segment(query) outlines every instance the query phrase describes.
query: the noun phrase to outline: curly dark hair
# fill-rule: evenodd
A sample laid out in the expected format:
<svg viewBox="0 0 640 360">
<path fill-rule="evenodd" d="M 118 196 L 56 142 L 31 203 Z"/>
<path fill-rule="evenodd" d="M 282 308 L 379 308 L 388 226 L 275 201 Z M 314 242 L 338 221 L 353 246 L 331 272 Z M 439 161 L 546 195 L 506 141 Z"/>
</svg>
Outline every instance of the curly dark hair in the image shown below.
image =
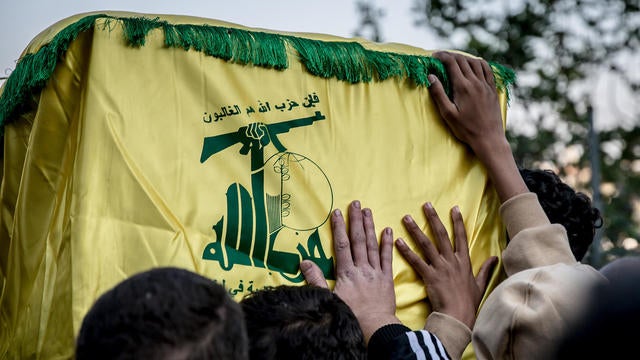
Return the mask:
<svg viewBox="0 0 640 360">
<path fill-rule="evenodd" d="M 519 169 L 521 175 L 530 191 L 537 194 L 540 203 L 550 222 L 563 225 L 566 229 L 571 249 L 576 260 L 581 261 L 593 241 L 596 229 L 602 227 L 603 221 L 600 211 L 592 205 L 591 199 L 583 193 L 577 192 L 561 180 L 557 174 L 550 170 L 526 169 Z"/>
<path fill-rule="evenodd" d="M 339 360 L 366 359 L 366 349 L 363 335 L 357 320 L 350 308 L 336 295 L 327 289 L 307 285 L 299 286 L 280 285 L 276 287 L 267 287 L 249 295 L 240 302 L 246 318 L 251 360 L 293 359 L 304 360 L 334 359 Z"/>
</svg>

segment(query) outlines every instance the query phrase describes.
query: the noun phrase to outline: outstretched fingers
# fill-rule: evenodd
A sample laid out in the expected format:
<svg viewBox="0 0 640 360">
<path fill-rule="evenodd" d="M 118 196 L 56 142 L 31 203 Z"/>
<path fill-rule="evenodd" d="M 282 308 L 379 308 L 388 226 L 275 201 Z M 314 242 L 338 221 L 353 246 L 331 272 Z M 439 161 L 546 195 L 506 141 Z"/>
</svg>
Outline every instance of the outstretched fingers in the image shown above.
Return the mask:
<svg viewBox="0 0 640 360">
<path fill-rule="evenodd" d="M 470 267 L 471 263 L 467 236 L 462 215 L 458 206 L 454 206 L 451 211 L 451 215 L 453 220 L 455 237 L 455 253 L 459 261 L 466 266 Z M 492 271 L 498 260 L 497 256 L 492 256 L 484 262 L 475 278 L 476 284 L 481 294 L 484 294 Z"/>
<path fill-rule="evenodd" d="M 309 285 L 315 286 L 329 289 L 328 284 L 325 278 L 321 269 L 314 263 L 310 260 L 303 260 L 300 264 L 300 269 L 305 279 Z"/>
<path fill-rule="evenodd" d="M 469 58 L 468 62 L 473 72 L 474 77 L 480 79 L 484 80 L 485 77 L 482 64 L 485 61 L 481 59 L 475 59 Z"/>
<path fill-rule="evenodd" d="M 453 251 L 448 232 L 441 221 L 436 211 L 431 203 L 427 202 L 423 207 L 423 210 L 427 218 L 429 224 L 434 235 L 436 239 L 440 255 L 446 259 L 453 259 Z"/>
<path fill-rule="evenodd" d="M 351 253 L 354 265 L 357 266 L 368 263 L 367 244 L 366 233 L 364 225 L 363 212 L 359 201 L 355 200 L 350 205 L 348 210 L 349 214 L 349 237 L 351 244 Z"/>
<path fill-rule="evenodd" d="M 465 227 L 462 215 L 458 206 L 454 206 L 451 211 L 451 216 L 453 221 L 455 241 L 455 253 L 464 258 L 469 259 L 469 252 L 467 236 Z"/>
<path fill-rule="evenodd" d="M 425 281 L 428 281 L 431 270 L 426 262 L 412 250 L 409 247 L 403 239 L 398 238 L 395 243 L 397 248 L 400 253 L 421 278 Z"/>
<path fill-rule="evenodd" d="M 344 218 L 339 210 L 335 210 L 332 215 L 331 220 L 336 258 L 336 269 L 339 273 L 354 267 L 370 266 L 372 269 L 380 270 L 383 265 L 390 267 L 390 264 L 384 263 L 390 260 L 391 255 L 386 253 L 392 245 L 383 248 L 384 241 L 379 247 L 372 212 L 369 208 L 361 209 L 360 202 L 356 200 L 351 203 L 349 207 L 349 229 L 347 230 Z M 382 255 L 388 256 L 382 260 Z M 383 234 L 382 240 L 387 236 Z"/>
<path fill-rule="evenodd" d="M 375 269 L 381 269 L 379 246 L 378 245 L 376 232 L 371 209 L 366 208 L 362 210 L 363 220 L 363 224 L 365 235 L 366 248 L 368 261 L 371 267 Z"/>
<path fill-rule="evenodd" d="M 415 222 L 411 216 L 407 215 L 403 219 L 403 223 L 409 234 L 415 242 L 417 242 L 421 249 L 428 263 L 433 263 L 434 261 L 438 261 L 439 255 L 438 251 L 430 240 Z"/>
<path fill-rule="evenodd" d="M 460 66 L 460 62 L 455 59 L 457 54 L 446 52 L 436 52 L 431 55 L 435 58 L 439 59 L 443 64 L 447 70 L 448 74 L 452 81 L 454 83 L 465 77 L 463 69 L 462 70 Z"/>
<path fill-rule="evenodd" d="M 334 244 L 334 248 L 336 259 L 336 269 L 338 272 L 345 268 L 352 268 L 354 265 L 351 250 L 351 244 L 347 234 L 346 227 L 342 213 L 338 208 L 332 212 L 331 221 Z"/>
<path fill-rule="evenodd" d="M 485 80 L 490 87 L 494 88 L 496 87 L 494 74 L 492 69 L 488 62 L 487 61 L 483 61 L 481 62 L 483 73 Z"/>
<path fill-rule="evenodd" d="M 381 237 L 380 250 L 380 266 L 383 273 L 389 276 L 392 276 L 392 262 L 393 254 L 392 256 L 393 246 L 393 232 L 391 228 L 388 227 L 383 230 Z"/>
<path fill-rule="evenodd" d="M 430 83 L 429 88 L 429 92 L 432 99 L 438 111 L 445 121 L 449 121 L 455 117 L 458 112 L 457 106 L 449 99 L 442 84 L 435 75 L 432 74 L 427 76 Z"/>
<path fill-rule="evenodd" d="M 462 73 L 466 79 L 474 78 L 476 76 L 476 72 L 472 60 L 471 62 L 469 57 L 459 54 L 454 53 L 450 55 L 455 59 L 455 60 Z"/>
<path fill-rule="evenodd" d="M 334 234 L 334 243 L 336 255 L 336 280 L 333 292 L 338 296 L 351 308 L 359 323 L 366 342 L 376 330 L 385 325 L 390 324 L 401 323 L 395 315 L 396 309 L 393 275 L 391 268 L 392 254 L 392 231 L 387 228 L 381 235 L 381 244 L 378 246 L 372 213 L 370 209 L 361 209 L 359 201 L 353 201 L 349 207 L 349 231 L 345 229 L 344 220 L 336 210 L 332 219 Z"/>
</svg>

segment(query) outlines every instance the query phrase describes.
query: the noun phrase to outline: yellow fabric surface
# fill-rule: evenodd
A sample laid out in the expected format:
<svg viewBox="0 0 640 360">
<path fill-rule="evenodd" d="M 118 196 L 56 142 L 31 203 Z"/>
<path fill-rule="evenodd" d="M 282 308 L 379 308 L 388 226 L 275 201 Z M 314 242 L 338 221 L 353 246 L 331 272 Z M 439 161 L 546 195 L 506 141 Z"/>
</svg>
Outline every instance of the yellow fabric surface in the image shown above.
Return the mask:
<svg viewBox="0 0 640 360">
<path fill-rule="evenodd" d="M 98 296 L 130 275 L 157 266 L 173 265 L 195 271 L 224 284 L 236 299 L 267 285 L 304 284 L 297 267 L 302 258 L 311 258 L 327 267 L 334 265 L 329 213 L 334 207 L 345 211 L 354 198 L 372 209 L 378 232 L 388 225 L 417 250 L 401 224 L 402 215 L 411 214 L 427 229 L 420 205 L 431 200 L 451 234 L 449 208 L 459 204 L 468 229 L 474 273 L 488 256 L 499 255 L 504 246 L 504 231 L 498 215 L 499 201 L 480 162 L 446 129 L 429 97 L 428 89 L 401 77 L 355 84 L 313 76 L 298 62 L 296 51 L 289 50 L 289 68 L 280 70 L 230 63 L 196 51 L 165 47 L 162 29 L 151 30 L 143 47 L 128 47 L 116 22 L 81 33 L 63 56 L 44 89 L 34 96 L 31 106 L 5 126 L 0 233 L 0 273 L 6 277 L 0 305 L 0 358 L 72 358 L 74 340 L 84 315 Z M 413 329 L 422 328 L 429 311 L 422 282 L 399 254 L 394 252 L 394 274 L 399 318 Z M 87 14 L 60 21 L 36 37 L 24 53 L 33 53 L 73 20 Z M 427 56 L 429 51 L 400 44 L 374 44 L 358 39 L 366 48 Z M 234 27 L 240 26 L 208 19 L 160 15 L 161 19 L 174 23 L 207 24 Z M 354 41 L 325 35 L 288 33 L 295 36 L 334 41 Z M 502 277 L 497 273 L 490 284 L 493 289 Z M 506 97 L 502 93 L 501 102 L 506 119 Z M 120 16 L 141 16 L 128 13 L 108 13 Z"/>
</svg>

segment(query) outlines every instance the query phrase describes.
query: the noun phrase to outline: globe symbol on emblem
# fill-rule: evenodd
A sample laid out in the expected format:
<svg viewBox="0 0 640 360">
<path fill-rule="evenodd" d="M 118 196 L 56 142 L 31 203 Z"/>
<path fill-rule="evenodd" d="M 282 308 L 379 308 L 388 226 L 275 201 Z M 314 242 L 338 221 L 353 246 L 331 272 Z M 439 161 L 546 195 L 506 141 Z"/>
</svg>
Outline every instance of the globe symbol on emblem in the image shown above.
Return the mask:
<svg viewBox="0 0 640 360">
<path fill-rule="evenodd" d="M 291 152 L 282 152 L 274 155 L 265 162 L 265 189 L 270 229 L 275 229 L 283 227 L 298 231 L 307 231 L 316 229 L 326 222 L 330 214 L 333 204 L 332 188 L 328 178 L 317 164 L 310 159 L 303 155 Z"/>
</svg>

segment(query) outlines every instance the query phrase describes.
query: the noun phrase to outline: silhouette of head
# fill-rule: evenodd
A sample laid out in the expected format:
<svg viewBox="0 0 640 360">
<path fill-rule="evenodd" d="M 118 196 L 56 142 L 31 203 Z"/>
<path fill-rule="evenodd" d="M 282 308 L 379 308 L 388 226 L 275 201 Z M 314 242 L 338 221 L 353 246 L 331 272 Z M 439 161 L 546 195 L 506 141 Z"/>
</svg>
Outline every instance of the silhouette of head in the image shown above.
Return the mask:
<svg viewBox="0 0 640 360">
<path fill-rule="evenodd" d="M 211 280 L 187 270 L 168 267 L 149 270 L 126 279 L 98 298 L 83 320 L 76 345 L 76 359 L 248 359 L 248 348 L 245 324 L 240 306 L 230 298 L 225 289 Z"/>
<path fill-rule="evenodd" d="M 569 328 L 566 334 L 560 339 L 556 359 L 629 359 L 637 357 L 637 334 L 634 327 L 640 322 L 640 269 L 640 259 L 629 257 L 616 260 L 601 269 L 601 273 L 606 276 L 609 282 L 593 288 L 590 298 L 590 302 L 583 316 Z"/>
<path fill-rule="evenodd" d="M 245 313 L 250 344 L 250 356 L 251 360 L 296 359 L 366 359 L 366 352 L 364 338 L 356 318 L 352 311 L 337 295 L 326 289 L 306 285 L 300 286 L 283 286 L 267 288 L 251 294 L 240 302 Z"/>
</svg>

